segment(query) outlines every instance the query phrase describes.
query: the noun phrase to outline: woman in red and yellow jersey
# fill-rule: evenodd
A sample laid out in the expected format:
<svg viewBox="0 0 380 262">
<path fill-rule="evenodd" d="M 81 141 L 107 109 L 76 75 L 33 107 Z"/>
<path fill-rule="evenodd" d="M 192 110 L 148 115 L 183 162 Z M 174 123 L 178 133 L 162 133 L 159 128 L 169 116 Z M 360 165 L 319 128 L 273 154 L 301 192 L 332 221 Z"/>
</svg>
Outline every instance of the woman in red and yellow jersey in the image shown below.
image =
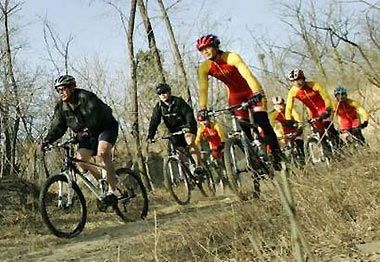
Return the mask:
<svg viewBox="0 0 380 262">
<path fill-rule="evenodd" d="M 264 139 L 270 147 L 274 158 L 275 169 L 279 168 L 280 156 L 280 151 L 276 135 L 269 121 L 266 110 L 265 97 L 262 87 L 241 57 L 237 53 L 231 52 L 226 52 L 219 49 L 220 42 L 217 36 L 211 34 L 202 36 L 197 40 L 196 47 L 206 59 L 200 67 L 199 70 L 200 94 L 199 100 L 201 112 L 207 109 L 208 95 L 208 75 L 212 76 L 222 81 L 228 87 L 228 105 L 235 105 L 247 101 L 257 95 L 262 95 L 264 98 L 259 101 L 254 107 L 254 120 L 264 132 Z M 247 110 L 234 111 L 237 116 L 246 121 L 249 117 Z M 249 125 L 245 125 L 242 120 L 242 128 L 249 138 L 253 140 Z"/>
<path fill-rule="evenodd" d="M 357 138 L 363 143 L 365 142 L 364 136 L 362 134 L 361 129 L 362 129 L 368 126 L 369 115 L 362 105 L 358 102 L 347 97 L 347 89 L 342 86 L 338 86 L 334 91 L 334 95 L 336 99 L 336 103 L 334 105 L 335 110 L 337 115 L 339 119 L 340 129 L 350 133 Z"/>
</svg>

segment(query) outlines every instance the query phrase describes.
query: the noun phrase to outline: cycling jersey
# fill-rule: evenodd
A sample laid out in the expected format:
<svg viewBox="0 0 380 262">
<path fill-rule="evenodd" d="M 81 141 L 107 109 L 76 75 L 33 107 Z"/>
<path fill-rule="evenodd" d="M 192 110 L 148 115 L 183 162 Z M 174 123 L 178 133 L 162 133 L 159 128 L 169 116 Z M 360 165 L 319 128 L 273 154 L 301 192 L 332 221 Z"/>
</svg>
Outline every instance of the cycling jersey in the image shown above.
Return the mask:
<svg viewBox="0 0 380 262">
<path fill-rule="evenodd" d="M 223 143 L 226 139 L 226 137 L 224 129 L 217 123 L 211 123 L 207 125 L 203 124 L 201 124 L 198 128 L 195 143 L 196 145 L 200 145 L 203 137 L 207 139 L 209 143 L 212 154 L 213 155 L 215 159 L 220 159 L 222 155 L 220 150 L 217 152 L 214 151 L 221 145 L 222 141 Z"/>
<path fill-rule="evenodd" d="M 287 120 L 291 120 L 292 112 L 294 105 L 294 100 L 295 98 L 299 100 L 307 107 L 308 113 L 310 118 L 315 118 L 319 116 L 328 110 L 326 109 L 332 106 L 331 101 L 329 95 L 327 91 L 323 86 L 318 83 L 314 82 L 306 82 L 304 87 L 300 88 L 294 85 L 289 91 L 287 99 L 286 111 L 285 116 Z"/>
<path fill-rule="evenodd" d="M 153 110 L 148 132 L 148 138 L 153 139 L 156 133 L 158 127 L 162 119 L 163 119 L 166 126 L 171 133 L 178 131 L 185 127 L 190 128 L 190 133 L 196 134 L 197 129 L 197 125 L 196 121 L 194 117 L 193 111 L 189 105 L 180 97 L 175 96 L 171 96 L 170 100 L 168 104 L 161 101 L 157 102 Z"/>
<path fill-rule="evenodd" d="M 355 128 L 359 126 L 360 126 L 361 122 L 368 121 L 369 117 L 367 112 L 363 107 L 361 104 L 354 100 L 350 99 L 345 99 L 347 100 L 344 100 L 334 104 L 334 108 L 339 119 L 340 128 L 342 129 L 346 129 Z"/>
<path fill-rule="evenodd" d="M 75 88 L 72 94 L 74 98 L 73 103 L 73 108 L 67 103 L 60 100 L 55 107 L 53 119 L 47 135 L 44 139 L 44 142 L 51 143 L 62 137 L 68 128 L 72 129 L 76 133 L 80 132 L 87 128 L 90 136 L 98 139 L 99 134 L 108 129 L 117 129 L 118 124 L 112 114 L 112 109 L 102 101 L 93 93 L 83 89 Z M 116 136 L 111 141 L 117 137 L 117 130 L 115 134 Z"/>
<path fill-rule="evenodd" d="M 215 61 L 207 60 L 199 67 L 200 95 L 199 104 L 200 102 L 200 108 L 206 108 L 208 100 L 208 75 L 212 76 L 220 80 L 228 86 L 228 103 L 231 105 L 239 104 L 246 101 L 254 95 L 255 93 L 262 92 L 262 87 L 249 69 L 247 65 L 238 54 L 231 52 L 222 52 Z M 237 111 L 237 115 L 247 119 L 248 115 L 248 111 Z M 258 106 L 265 106 L 262 101 Z"/>
<path fill-rule="evenodd" d="M 271 125 L 273 126 L 276 133 L 278 137 L 282 136 L 282 134 L 288 134 L 293 133 L 297 131 L 297 128 L 291 128 L 286 126 L 285 123 L 286 122 L 285 115 L 285 108 L 280 112 L 274 110 L 270 112 L 269 117 Z M 292 119 L 290 120 L 293 120 L 297 122 L 301 122 L 301 120 L 299 114 L 293 108 L 292 113 Z M 281 129 L 277 128 L 276 122 L 280 123 L 281 127 Z"/>
</svg>

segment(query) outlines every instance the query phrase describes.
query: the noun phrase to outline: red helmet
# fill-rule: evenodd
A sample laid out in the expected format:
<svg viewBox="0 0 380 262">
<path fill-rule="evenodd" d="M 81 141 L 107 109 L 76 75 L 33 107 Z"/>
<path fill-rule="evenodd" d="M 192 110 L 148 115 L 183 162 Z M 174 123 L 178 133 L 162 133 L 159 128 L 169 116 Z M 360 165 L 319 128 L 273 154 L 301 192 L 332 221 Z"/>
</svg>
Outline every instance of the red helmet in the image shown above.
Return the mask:
<svg viewBox="0 0 380 262">
<path fill-rule="evenodd" d="M 196 48 L 200 51 L 202 48 L 210 46 L 219 47 L 220 41 L 217 36 L 211 34 L 207 34 L 209 35 L 201 36 L 201 37 L 197 39 Z"/>
<path fill-rule="evenodd" d="M 285 102 L 283 98 L 279 96 L 276 96 L 272 98 L 272 101 L 273 105 L 277 105 L 284 104 Z"/>
<path fill-rule="evenodd" d="M 305 79 L 305 78 L 304 74 L 302 70 L 297 68 L 297 69 L 292 70 L 289 74 L 288 77 L 289 80 L 292 81 L 300 79 Z"/>
</svg>

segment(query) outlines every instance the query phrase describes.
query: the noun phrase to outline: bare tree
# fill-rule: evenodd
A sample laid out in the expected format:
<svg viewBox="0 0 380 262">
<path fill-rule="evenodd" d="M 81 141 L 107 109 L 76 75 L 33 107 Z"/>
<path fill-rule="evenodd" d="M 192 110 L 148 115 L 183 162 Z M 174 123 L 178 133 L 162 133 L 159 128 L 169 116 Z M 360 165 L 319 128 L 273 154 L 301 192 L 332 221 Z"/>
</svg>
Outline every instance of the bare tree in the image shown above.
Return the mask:
<svg viewBox="0 0 380 262">
<path fill-rule="evenodd" d="M 190 105 L 192 105 L 190 89 L 186 72 L 180 52 L 178 46 L 173 30 L 171 23 L 166 10 L 164 4 L 162 0 L 157 0 L 158 3 L 164 20 L 167 28 L 172 46 L 173 47 L 177 66 L 182 75 L 184 81 L 184 85 L 187 91 L 187 96 L 186 98 Z"/>
<path fill-rule="evenodd" d="M 160 73 L 161 71 L 160 77 L 160 81 L 161 83 L 165 83 L 166 81 L 158 49 L 156 43 L 154 34 L 153 29 L 151 25 L 150 20 L 148 16 L 146 8 L 144 4 L 143 0 L 137 0 L 137 3 L 139 7 L 140 13 L 141 16 L 143 21 L 147 36 L 149 45 L 149 47 L 155 60 L 155 65 L 157 68 Z"/>
</svg>

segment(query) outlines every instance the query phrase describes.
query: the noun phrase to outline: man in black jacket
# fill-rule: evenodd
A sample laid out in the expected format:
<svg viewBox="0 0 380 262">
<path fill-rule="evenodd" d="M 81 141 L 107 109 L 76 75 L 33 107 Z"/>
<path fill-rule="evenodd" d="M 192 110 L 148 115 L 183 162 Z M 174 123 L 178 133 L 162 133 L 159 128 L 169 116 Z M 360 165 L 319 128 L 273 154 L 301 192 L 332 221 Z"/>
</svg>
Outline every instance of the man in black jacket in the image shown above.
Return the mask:
<svg viewBox="0 0 380 262">
<path fill-rule="evenodd" d="M 148 141 L 153 140 L 162 118 L 170 133 L 172 133 L 183 130 L 185 131 L 185 135 L 175 136 L 173 137 L 172 141 L 176 147 L 184 147 L 189 146 L 193 158 L 197 166 L 194 172 L 199 174 L 203 171 L 203 167 L 201 165 L 201 157 L 199 149 L 195 143 L 195 136 L 197 132 L 197 123 L 191 108 L 181 97 L 173 96 L 171 94 L 171 89 L 166 83 L 161 83 L 156 88 L 156 92 L 160 100 L 156 105 L 153 110 L 148 133 Z"/>
<path fill-rule="evenodd" d="M 104 163 L 107 174 L 107 181 L 109 185 L 109 191 L 105 197 L 104 201 L 112 204 L 117 202 L 116 191 L 116 185 L 115 168 L 112 161 L 112 154 L 111 150 L 115 143 L 118 135 L 118 123 L 113 116 L 111 108 L 100 100 L 95 94 L 89 91 L 77 88 L 75 78 L 69 75 L 63 75 L 56 79 L 54 85 L 61 98 L 61 100 L 56 104 L 53 119 L 47 135 L 41 144 L 41 149 L 44 150 L 45 146 L 52 143 L 63 136 L 68 127 L 78 134 L 79 145 L 76 158 L 87 161 L 96 154 L 100 156 Z M 83 163 L 78 164 L 84 170 L 90 171 L 96 179 L 102 179 L 101 175 L 97 169 Z M 81 135 L 85 130 L 86 136 Z"/>
</svg>

